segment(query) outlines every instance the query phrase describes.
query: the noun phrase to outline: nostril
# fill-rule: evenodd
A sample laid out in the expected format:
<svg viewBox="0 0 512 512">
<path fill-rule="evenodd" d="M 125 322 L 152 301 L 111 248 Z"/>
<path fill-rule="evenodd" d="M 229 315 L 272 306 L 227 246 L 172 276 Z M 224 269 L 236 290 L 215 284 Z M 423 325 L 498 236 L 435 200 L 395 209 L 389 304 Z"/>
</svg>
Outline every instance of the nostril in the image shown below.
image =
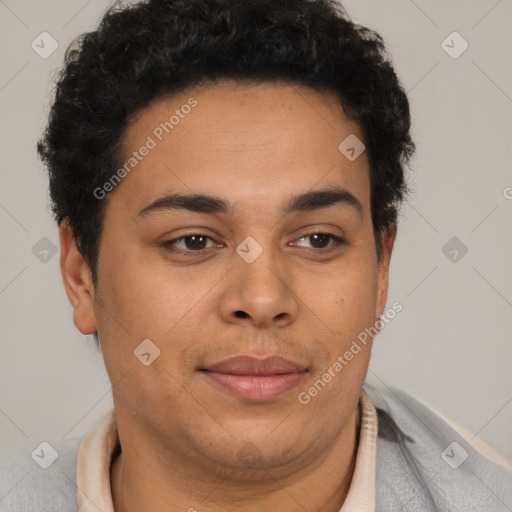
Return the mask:
<svg viewBox="0 0 512 512">
<path fill-rule="evenodd" d="M 249 316 L 246 312 L 239 310 L 235 312 L 235 315 L 239 318 L 245 318 Z"/>
</svg>

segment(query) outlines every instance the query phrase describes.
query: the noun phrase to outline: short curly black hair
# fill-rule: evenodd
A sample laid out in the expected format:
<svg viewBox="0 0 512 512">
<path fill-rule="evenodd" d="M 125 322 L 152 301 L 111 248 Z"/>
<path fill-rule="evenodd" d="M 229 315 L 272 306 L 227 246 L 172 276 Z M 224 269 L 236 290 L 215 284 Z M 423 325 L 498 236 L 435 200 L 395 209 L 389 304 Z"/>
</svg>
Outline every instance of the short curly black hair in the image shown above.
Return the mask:
<svg viewBox="0 0 512 512">
<path fill-rule="evenodd" d="M 157 98 L 169 96 L 192 86 L 212 83 L 217 80 L 286 82 L 306 86 L 317 91 L 332 91 L 336 93 L 346 114 L 358 123 L 362 131 L 370 165 L 372 223 L 379 260 L 382 253 L 380 234 L 397 222 L 398 208 L 407 190 L 403 171 L 415 149 L 410 133 L 410 114 L 408 100 L 387 56 L 382 38 L 375 32 L 352 22 L 341 5 L 335 0 L 149 0 L 125 5 L 119 2 L 106 12 L 97 30 L 78 36 L 67 50 L 64 66 L 59 76 L 46 130 L 38 146 L 38 153 L 48 168 L 52 208 L 59 226 L 65 219 L 69 222 L 80 250 L 88 262 L 94 283 L 106 201 L 97 198 L 93 191 L 107 181 L 122 163 L 121 146 L 123 134 L 131 117 Z"/>
</svg>

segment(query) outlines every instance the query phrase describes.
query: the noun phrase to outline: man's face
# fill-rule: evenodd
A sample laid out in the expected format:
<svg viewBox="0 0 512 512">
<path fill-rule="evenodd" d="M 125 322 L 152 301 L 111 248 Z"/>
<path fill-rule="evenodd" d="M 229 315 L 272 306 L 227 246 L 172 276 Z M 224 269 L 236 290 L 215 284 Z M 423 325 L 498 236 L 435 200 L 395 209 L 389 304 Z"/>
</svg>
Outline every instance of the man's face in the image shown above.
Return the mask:
<svg viewBox="0 0 512 512">
<path fill-rule="evenodd" d="M 285 84 L 233 85 L 218 83 L 153 103 L 134 118 L 123 140 L 126 162 L 137 150 L 140 160 L 108 196 L 98 263 L 98 286 L 74 320 L 84 333 L 91 324 L 97 329 L 113 393 L 120 433 L 130 425 L 132 435 L 152 436 L 156 453 L 162 447 L 191 460 L 207 460 L 221 466 L 235 468 L 245 466 L 244 449 L 255 452 L 262 465 L 269 467 L 320 454 L 355 416 L 356 406 L 369 361 L 371 342 L 359 352 L 307 402 L 299 400 L 350 347 L 353 340 L 383 312 L 387 287 L 388 259 L 394 236 L 385 239 L 383 261 L 378 264 L 371 222 L 369 168 L 365 151 L 352 162 L 337 147 L 352 133 L 362 140 L 361 129 L 344 115 L 337 96 Z M 212 366 L 233 356 L 284 357 L 305 371 L 286 376 L 215 375 Z M 210 195 L 227 203 L 227 211 L 213 211 L 212 202 L 202 201 L 202 211 L 179 208 L 159 199 L 172 195 Z M 293 198 L 307 193 L 336 189 L 345 190 L 342 200 L 326 205 L 321 197 L 311 204 L 304 199 L 287 212 Z M 178 111 L 182 114 L 169 132 L 157 128 Z M 183 108 L 192 96 L 197 103 L 192 108 Z M 156 355 L 154 345 L 161 352 L 151 364 L 144 365 Z M 140 147 L 151 147 L 142 158 Z"/>
</svg>

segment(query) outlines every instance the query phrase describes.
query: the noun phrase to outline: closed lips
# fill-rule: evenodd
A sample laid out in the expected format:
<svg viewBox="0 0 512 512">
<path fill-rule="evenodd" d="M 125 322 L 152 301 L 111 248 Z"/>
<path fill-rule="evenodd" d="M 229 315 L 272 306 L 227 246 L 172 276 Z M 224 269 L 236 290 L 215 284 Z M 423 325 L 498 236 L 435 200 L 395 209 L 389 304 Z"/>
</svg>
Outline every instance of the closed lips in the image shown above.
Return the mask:
<svg viewBox="0 0 512 512">
<path fill-rule="evenodd" d="M 203 369 L 203 371 L 207 371 L 221 373 L 236 375 L 256 375 L 254 376 L 277 375 L 291 373 L 297 373 L 307 371 L 306 366 L 294 362 L 280 356 L 271 356 L 264 359 L 258 359 L 251 356 L 237 356 L 221 361 Z"/>
</svg>

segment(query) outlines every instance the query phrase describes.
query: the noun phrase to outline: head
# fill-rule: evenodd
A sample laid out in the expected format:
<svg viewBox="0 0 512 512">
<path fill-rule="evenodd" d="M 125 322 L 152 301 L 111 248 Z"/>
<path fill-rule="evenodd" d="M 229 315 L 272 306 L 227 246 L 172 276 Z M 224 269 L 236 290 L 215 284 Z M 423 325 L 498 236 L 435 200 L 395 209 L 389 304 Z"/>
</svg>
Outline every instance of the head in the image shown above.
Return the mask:
<svg viewBox="0 0 512 512">
<path fill-rule="evenodd" d="M 80 36 L 68 49 L 46 132 L 37 149 L 49 170 L 51 199 L 61 238 L 61 268 L 78 329 L 85 334 L 97 334 L 113 388 L 117 415 L 154 434 L 177 452 L 184 445 L 218 463 L 237 466 L 236 451 L 248 441 L 258 446 L 268 464 L 317 453 L 335 437 L 355 408 L 369 362 L 371 341 L 307 405 L 297 400 L 298 393 L 311 387 L 385 310 L 389 262 L 396 233 L 398 209 L 406 191 L 403 167 L 413 152 L 408 103 L 377 34 L 350 21 L 338 3 L 328 0 L 259 0 L 252 2 L 229 0 L 153 0 L 110 9 L 97 30 Z M 246 401 L 223 391 L 205 377 L 205 371 L 221 360 L 239 354 L 256 356 L 281 355 L 306 369 L 299 387 L 269 402 Z M 134 354 L 143 340 L 149 340 L 146 350 L 159 357 L 146 367 Z M 282 418 L 283 408 L 291 415 L 286 427 L 267 437 L 270 425 Z M 332 409 L 332 422 L 319 412 Z M 172 424 L 173 439 L 166 435 Z"/>
</svg>

